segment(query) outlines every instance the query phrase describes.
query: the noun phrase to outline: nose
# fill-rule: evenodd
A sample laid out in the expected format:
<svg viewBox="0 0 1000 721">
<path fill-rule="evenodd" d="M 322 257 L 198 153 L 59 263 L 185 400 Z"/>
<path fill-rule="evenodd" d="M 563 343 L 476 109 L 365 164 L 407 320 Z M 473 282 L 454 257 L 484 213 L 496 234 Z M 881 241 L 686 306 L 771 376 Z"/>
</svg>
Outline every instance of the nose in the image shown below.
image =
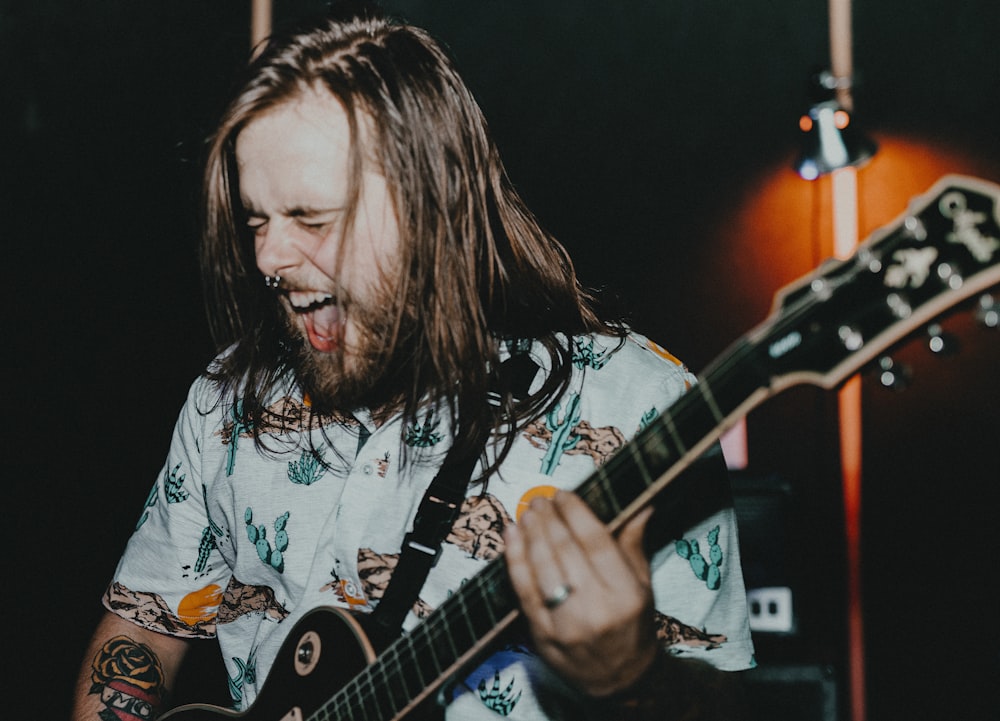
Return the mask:
<svg viewBox="0 0 1000 721">
<path fill-rule="evenodd" d="M 267 276 L 273 276 L 288 275 L 289 269 L 295 265 L 295 254 L 294 243 L 287 228 L 282 227 L 282 223 L 271 220 L 255 230 L 254 241 L 256 264 L 261 273 Z"/>
</svg>

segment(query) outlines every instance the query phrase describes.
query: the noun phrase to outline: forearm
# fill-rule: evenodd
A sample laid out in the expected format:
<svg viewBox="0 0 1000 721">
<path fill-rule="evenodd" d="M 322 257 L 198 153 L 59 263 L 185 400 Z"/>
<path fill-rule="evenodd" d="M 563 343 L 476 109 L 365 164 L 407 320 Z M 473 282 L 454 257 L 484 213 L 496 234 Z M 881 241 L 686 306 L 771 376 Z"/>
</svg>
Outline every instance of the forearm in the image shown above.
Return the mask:
<svg viewBox="0 0 1000 721">
<path fill-rule="evenodd" d="M 740 721 L 749 718 L 740 674 L 721 671 L 704 662 L 682 659 L 661 653 L 637 682 L 624 691 L 606 697 L 590 699 L 586 705 L 588 718 L 604 721 Z"/>
<path fill-rule="evenodd" d="M 99 721 L 110 708 L 139 718 L 155 719 L 168 708 L 168 690 L 172 685 L 187 647 L 184 641 L 149 631 L 109 613 L 101 619 L 84 656 L 74 695 L 73 721 Z"/>
</svg>

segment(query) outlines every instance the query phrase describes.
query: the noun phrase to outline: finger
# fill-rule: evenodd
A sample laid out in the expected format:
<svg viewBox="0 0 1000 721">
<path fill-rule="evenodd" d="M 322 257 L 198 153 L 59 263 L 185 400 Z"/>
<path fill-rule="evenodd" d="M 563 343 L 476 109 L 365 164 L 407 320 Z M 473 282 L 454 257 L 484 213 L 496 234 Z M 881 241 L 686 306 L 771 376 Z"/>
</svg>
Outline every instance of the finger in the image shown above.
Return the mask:
<svg viewBox="0 0 1000 721">
<path fill-rule="evenodd" d="M 534 616 L 545 607 L 545 597 L 565 583 L 544 531 L 547 519 L 546 507 L 549 501 L 538 499 L 521 516 L 517 525 L 509 525 L 505 532 L 505 557 L 511 582 L 523 609 L 528 616 Z"/>
<path fill-rule="evenodd" d="M 633 565 L 616 540 L 581 498 L 572 492 L 558 493 L 553 499 L 553 505 L 563 523 L 563 527 L 568 529 L 574 539 L 573 545 L 577 550 L 575 561 L 588 567 L 587 572 L 592 582 L 597 582 L 603 592 L 616 594 L 634 587 L 635 582 Z"/>
<path fill-rule="evenodd" d="M 647 506 L 625 524 L 618 536 L 619 546 L 636 575 L 647 580 L 649 576 L 649 561 L 646 555 L 643 543 L 646 528 L 653 513 L 652 507 Z"/>
<path fill-rule="evenodd" d="M 537 596 L 542 606 L 551 611 L 565 600 L 566 589 L 578 588 L 582 580 L 572 569 L 580 564 L 580 552 L 576 547 L 574 537 L 555 510 L 551 501 L 547 499 L 536 499 L 521 519 L 521 528 L 525 544 L 525 557 L 533 572 L 537 589 Z"/>
</svg>

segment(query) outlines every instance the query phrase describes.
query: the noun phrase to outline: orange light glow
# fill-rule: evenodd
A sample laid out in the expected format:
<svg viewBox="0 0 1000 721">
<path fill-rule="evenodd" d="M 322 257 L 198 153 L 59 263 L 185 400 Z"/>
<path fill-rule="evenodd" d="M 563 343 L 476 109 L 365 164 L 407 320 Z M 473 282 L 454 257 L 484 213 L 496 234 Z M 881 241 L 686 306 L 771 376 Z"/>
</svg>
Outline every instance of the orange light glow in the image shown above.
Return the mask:
<svg viewBox="0 0 1000 721">
<path fill-rule="evenodd" d="M 809 115 L 802 115 L 799 120 L 799 126 L 802 132 L 808 132 L 812 129 L 813 125 L 813 121 Z"/>
<path fill-rule="evenodd" d="M 843 130 L 850 124 L 850 115 L 844 110 L 837 110 L 834 114 L 834 123 L 837 128 Z"/>
<path fill-rule="evenodd" d="M 739 258 L 741 272 L 730 277 L 716 300 L 720 308 L 733 307 L 766 315 L 765 304 L 778 290 L 811 272 L 830 255 L 847 256 L 859 238 L 864 238 L 901 215 L 914 198 L 926 192 L 943 175 L 955 173 L 1000 180 L 1000 165 L 981 154 L 916 138 L 876 136 L 879 151 L 861 170 L 845 169 L 806 183 L 796 174 L 788 158 L 747 183 L 742 203 L 717 216 L 712 234 L 725 239 L 712 254 L 717 258 Z M 862 389 L 860 377 L 855 375 L 838 393 L 842 477 L 847 571 L 846 580 L 851 721 L 865 720 L 864 625 L 860 566 L 862 481 Z M 772 451 L 769 447 L 757 453 L 751 443 L 750 463 Z M 846 127 L 850 117 L 835 115 L 837 127 Z M 799 127 L 806 130 L 804 117 Z"/>
</svg>

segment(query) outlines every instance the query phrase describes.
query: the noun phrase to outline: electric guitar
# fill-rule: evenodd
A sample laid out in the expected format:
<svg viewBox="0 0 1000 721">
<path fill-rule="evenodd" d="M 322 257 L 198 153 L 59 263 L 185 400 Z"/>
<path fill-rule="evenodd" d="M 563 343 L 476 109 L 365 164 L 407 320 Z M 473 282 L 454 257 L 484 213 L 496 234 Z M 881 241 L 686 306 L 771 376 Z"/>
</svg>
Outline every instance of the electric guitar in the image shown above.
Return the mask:
<svg viewBox="0 0 1000 721">
<path fill-rule="evenodd" d="M 777 293 L 772 313 L 709 366 L 696 385 L 584 482 L 576 491 L 612 530 L 616 530 L 656 496 L 750 409 L 790 386 L 806 383 L 832 389 L 918 329 L 959 303 L 1000 283 L 1000 186 L 964 176 L 946 176 L 911 204 L 911 209 L 867 239 L 848 260 L 831 261 Z M 419 714 L 423 704 L 519 617 L 517 603 L 501 557 L 460 588 L 415 629 L 377 653 L 356 619 L 333 608 L 316 609 L 295 625 L 277 657 L 261 694 L 248 711 L 238 713 L 207 705 L 184 705 L 163 716 L 163 721 L 205 721 L 240 717 L 252 721 L 389 721 Z"/>
</svg>

